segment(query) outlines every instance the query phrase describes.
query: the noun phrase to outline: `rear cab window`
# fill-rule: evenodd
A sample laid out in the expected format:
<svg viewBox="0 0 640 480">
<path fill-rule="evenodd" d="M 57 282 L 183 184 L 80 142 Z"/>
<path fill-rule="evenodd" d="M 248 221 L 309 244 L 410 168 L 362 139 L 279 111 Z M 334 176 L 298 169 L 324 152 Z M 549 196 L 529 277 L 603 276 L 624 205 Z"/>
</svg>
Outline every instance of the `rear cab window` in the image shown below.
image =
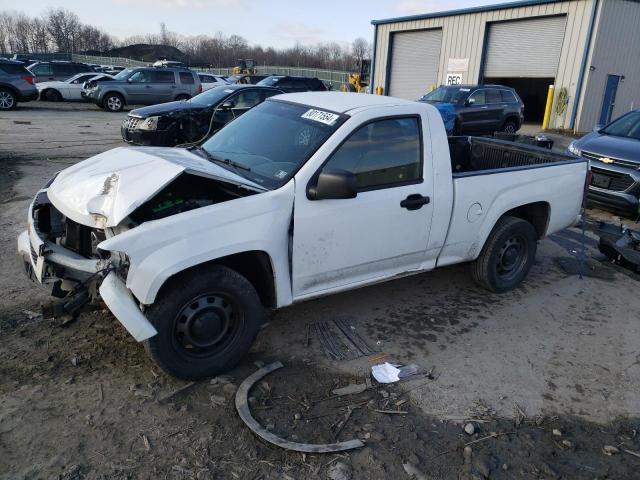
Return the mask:
<svg viewBox="0 0 640 480">
<path fill-rule="evenodd" d="M 152 71 L 152 82 L 157 83 L 161 83 L 165 84 L 170 83 L 175 83 L 175 76 L 173 71 Z"/>
</svg>

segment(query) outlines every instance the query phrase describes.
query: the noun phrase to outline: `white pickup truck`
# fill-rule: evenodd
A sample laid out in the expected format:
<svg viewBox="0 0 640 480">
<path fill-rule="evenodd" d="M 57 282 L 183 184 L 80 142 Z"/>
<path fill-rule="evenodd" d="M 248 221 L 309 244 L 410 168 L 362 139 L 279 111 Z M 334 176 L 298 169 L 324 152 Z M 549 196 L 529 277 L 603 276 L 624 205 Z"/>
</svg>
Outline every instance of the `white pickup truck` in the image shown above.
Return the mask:
<svg viewBox="0 0 640 480">
<path fill-rule="evenodd" d="M 165 371 L 182 378 L 199 378 L 217 374 L 234 366 L 249 349 L 263 322 L 264 307 L 279 308 L 304 300 L 457 263 L 471 262 L 472 278 L 491 291 L 500 292 L 515 288 L 526 276 L 535 258 L 537 240 L 573 224 L 579 218 L 588 168 L 587 161 L 528 146 L 477 137 L 447 137 L 440 114 L 430 105 L 381 96 L 326 92 L 274 96 L 229 124 L 198 148 L 115 148 L 63 170 L 38 192 L 28 212 L 28 228 L 17 240 L 29 274 L 39 282 L 53 285 L 54 313 L 77 314 L 87 303 L 101 299 L 137 341 L 144 341 L 149 354 Z"/>
</svg>

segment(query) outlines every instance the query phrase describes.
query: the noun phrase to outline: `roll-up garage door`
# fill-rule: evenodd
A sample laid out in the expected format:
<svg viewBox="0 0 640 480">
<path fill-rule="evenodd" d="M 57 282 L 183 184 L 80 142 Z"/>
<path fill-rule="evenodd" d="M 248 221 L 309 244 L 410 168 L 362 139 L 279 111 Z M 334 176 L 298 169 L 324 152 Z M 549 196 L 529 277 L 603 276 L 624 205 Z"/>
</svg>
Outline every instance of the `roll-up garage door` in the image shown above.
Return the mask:
<svg viewBox="0 0 640 480">
<path fill-rule="evenodd" d="M 440 55 L 442 34 L 440 29 L 408 32 L 401 32 L 393 33 L 391 59 L 391 66 L 389 84 L 389 96 L 415 100 L 430 91 L 430 87 L 437 84 L 439 59 Z"/>
<path fill-rule="evenodd" d="M 565 30 L 566 16 L 557 16 L 535 19 L 531 19 L 497 23 L 489 25 L 489 31 L 484 76 L 497 78 L 508 77 L 554 78 L 556 74 Z"/>
</svg>

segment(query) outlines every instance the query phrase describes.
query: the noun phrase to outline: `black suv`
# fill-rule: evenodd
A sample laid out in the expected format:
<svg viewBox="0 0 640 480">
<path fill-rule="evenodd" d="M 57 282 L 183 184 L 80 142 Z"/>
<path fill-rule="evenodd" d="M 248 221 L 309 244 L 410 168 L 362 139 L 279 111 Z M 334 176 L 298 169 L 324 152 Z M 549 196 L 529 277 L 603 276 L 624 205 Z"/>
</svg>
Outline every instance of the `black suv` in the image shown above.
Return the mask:
<svg viewBox="0 0 640 480">
<path fill-rule="evenodd" d="M 450 86 L 442 86 L 420 98 L 419 101 L 432 104 L 439 110 L 443 117 L 448 134 L 492 134 L 497 131 L 514 133 L 518 131 L 524 120 L 524 104 L 513 88 L 499 85 L 454 85 Z"/>
<path fill-rule="evenodd" d="M 39 62 L 27 67 L 33 74 L 36 83 L 47 81 L 63 81 L 79 73 L 90 72 L 94 72 L 93 68 L 86 64 L 61 61 L 54 61 L 50 62 Z"/>
<path fill-rule="evenodd" d="M 327 89 L 323 82 L 317 78 L 305 77 L 284 76 L 272 75 L 258 82 L 257 85 L 266 86 L 277 88 L 289 93 L 311 91 L 326 91 Z"/>
</svg>

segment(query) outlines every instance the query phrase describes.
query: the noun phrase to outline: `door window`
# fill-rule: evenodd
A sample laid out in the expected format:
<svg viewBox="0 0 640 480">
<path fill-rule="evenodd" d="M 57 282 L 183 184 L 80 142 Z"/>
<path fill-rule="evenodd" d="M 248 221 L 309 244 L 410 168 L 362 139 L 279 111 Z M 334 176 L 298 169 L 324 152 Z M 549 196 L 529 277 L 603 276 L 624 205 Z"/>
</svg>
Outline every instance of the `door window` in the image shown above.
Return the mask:
<svg viewBox="0 0 640 480">
<path fill-rule="evenodd" d="M 166 84 L 171 83 L 175 83 L 175 76 L 173 71 L 153 71 L 152 73 L 153 83 L 161 83 Z M 192 82 L 193 84 L 193 79 Z"/>
<path fill-rule="evenodd" d="M 48 64 L 42 64 L 44 65 L 39 65 L 34 68 L 33 71 L 35 75 L 53 75 L 53 71 L 50 65 Z"/>
<path fill-rule="evenodd" d="M 484 90 L 478 90 L 472 94 L 469 98 L 470 99 L 474 99 L 474 105 L 482 105 L 486 104 L 485 92 L 488 91 L 483 89 Z"/>
<path fill-rule="evenodd" d="M 419 181 L 422 176 L 422 162 L 420 132 L 418 121 L 415 117 L 388 119 L 368 123 L 357 130 L 337 149 L 322 170 L 333 170 L 338 169 L 352 172 L 356 177 L 359 190 L 367 190 L 386 187 L 391 187 Z"/>
<path fill-rule="evenodd" d="M 485 100 L 487 104 L 495 104 L 500 103 L 502 102 L 500 92 L 496 89 L 487 89 L 489 90 L 485 90 Z"/>
<path fill-rule="evenodd" d="M 152 79 L 151 78 L 151 72 L 146 70 L 142 70 L 134 73 L 130 78 L 131 83 L 151 83 Z"/>
</svg>

